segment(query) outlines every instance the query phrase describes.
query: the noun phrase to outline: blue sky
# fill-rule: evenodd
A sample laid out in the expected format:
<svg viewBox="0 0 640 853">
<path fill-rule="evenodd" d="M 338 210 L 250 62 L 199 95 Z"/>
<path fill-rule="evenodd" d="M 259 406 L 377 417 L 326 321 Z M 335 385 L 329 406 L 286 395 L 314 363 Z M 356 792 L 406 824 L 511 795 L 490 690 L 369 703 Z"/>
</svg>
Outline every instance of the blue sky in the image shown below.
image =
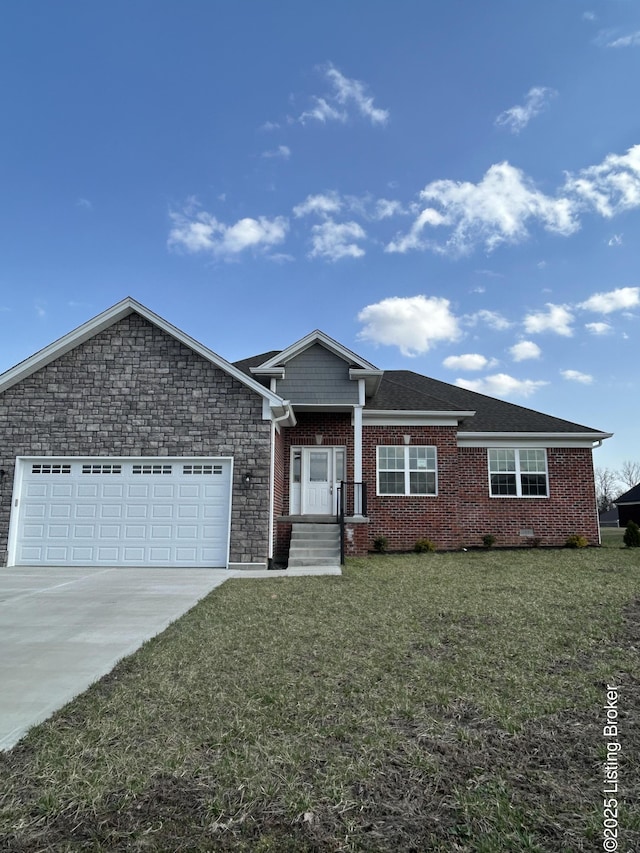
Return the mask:
<svg viewBox="0 0 640 853">
<path fill-rule="evenodd" d="M 577 0 L 428 0 L 216 1 L 212 0 L 6 1 L 0 4 L 0 69 L 2 107 L 0 237 L 0 371 L 12 365 L 129 294 L 230 361 L 287 345 L 318 327 L 380 367 L 409 369 L 616 434 L 595 455 L 596 466 L 615 468 L 638 451 L 640 295 L 640 127 L 635 92 L 640 69 L 640 4 L 623 0 L 590 3 Z"/>
</svg>

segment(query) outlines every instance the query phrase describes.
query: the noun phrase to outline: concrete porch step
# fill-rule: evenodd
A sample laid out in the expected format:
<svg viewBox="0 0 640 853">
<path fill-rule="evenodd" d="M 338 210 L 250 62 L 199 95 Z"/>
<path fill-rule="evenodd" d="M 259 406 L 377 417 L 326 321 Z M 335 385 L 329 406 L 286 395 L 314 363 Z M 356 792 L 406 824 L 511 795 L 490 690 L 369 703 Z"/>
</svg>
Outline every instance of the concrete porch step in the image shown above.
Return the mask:
<svg viewBox="0 0 640 853">
<path fill-rule="evenodd" d="M 337 524 L 315 523 L 294 523 L 292 527 L 288 566 L 292 568 L 308 566 L 340 566 L 340 532 Z"/>
</svg>

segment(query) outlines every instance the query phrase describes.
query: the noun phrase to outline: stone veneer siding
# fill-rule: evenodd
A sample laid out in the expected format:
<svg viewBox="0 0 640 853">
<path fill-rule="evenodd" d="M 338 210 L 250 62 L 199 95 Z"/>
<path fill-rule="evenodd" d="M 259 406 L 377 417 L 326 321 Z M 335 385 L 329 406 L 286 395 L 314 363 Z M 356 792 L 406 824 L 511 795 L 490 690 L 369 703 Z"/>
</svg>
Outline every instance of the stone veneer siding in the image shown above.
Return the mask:
<svg viewBox="0 0 640 853">
<path fill-rule="evenodd" d="M 266 563 L 268 555 L 268 519 L 271 424 L 262 419 L 262 397 L 137 314 L 133 313 L 0 394 L 1 468 L 7 472 L 0 480 L 0 561 L 6 565 L 8 528 L 16 456 L 230 456 L 234 458 L 230 563 Z M 244 484 L 243 475 L 251 472 L 251 484 Z"/>
</svg>

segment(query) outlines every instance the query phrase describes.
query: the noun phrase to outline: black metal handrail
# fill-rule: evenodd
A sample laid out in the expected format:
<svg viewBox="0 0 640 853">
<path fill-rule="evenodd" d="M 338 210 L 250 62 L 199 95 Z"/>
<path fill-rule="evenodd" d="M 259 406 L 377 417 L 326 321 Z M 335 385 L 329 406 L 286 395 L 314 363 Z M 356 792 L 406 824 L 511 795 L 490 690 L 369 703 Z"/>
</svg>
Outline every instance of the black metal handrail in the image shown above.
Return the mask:
<svg viewBox="0 0 640 853">
<path fill-rule="evenodd" d="M 345 517 L 358 515 L 359 516 L 366 516 L 367 512 L 367 484 L 363 482 L 345 481 L 341 481 L 337 488 L 337 519 L 340 530 L 340 564 L 344 565 L 345 527 Z"/>
</svg>

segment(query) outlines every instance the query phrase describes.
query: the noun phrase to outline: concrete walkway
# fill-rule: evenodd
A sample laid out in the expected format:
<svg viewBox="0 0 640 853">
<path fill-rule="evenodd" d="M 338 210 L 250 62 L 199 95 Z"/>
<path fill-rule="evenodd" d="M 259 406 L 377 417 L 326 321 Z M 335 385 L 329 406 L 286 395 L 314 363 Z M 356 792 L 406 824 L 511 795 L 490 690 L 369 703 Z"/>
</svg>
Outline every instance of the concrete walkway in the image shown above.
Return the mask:
<svg viewBox="0 0 640 853">
<path fill-rule="evenodd" d="M 269 578 L 294 575 L 339 574 L 340 570 L 313 569 L 290 571 L 232 571 L 211 569 L 69 568 L 20 568 L 0 568 L 0 751 L 9 749 L 34 725 L 41 722 L 112 669 L 119 660 L 135 651 L 147 640 L 160 633 L 219 585 L 231 578 Z"/>
</svg>

